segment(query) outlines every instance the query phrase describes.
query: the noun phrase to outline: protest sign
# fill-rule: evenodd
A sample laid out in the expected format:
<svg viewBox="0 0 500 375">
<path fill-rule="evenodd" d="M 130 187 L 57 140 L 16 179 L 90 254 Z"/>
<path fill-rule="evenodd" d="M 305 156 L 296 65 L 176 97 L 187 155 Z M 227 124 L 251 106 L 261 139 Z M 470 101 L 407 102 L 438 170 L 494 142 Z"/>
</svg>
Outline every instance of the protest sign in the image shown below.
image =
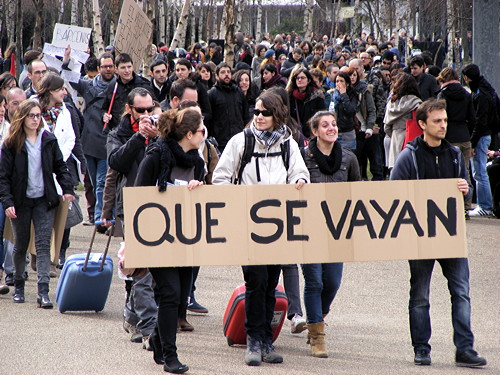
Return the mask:
<svg viewBox="0 0 500 375">
<path fill-rule="evenodd" d="M 53 37 L 52 41 L 52 45 L 57 47 L 66 48 L 69 43 L 72 49 L 83 51 L 87 50 L 92 30 L 93 29 L 56 23 L 54 27 Z"/>
<path fill-rule="evenodd" d="M 115 38 L 114 47 L 118 53 L 126 53 L 130 55 L 134 64 L 134 70 L 137 72 L 142 64 L 142 60 L 150 49 L 150 39 L 152 31 L 152 24 L 148 17 L 136 3 L 132 0 L 125 0 L 122 7 Z"/>
<path fill-rule="evenodd" d="M 463 204 L 463 198 L 456 185 L 456 179 L 440 180 L 360 182 L 324 184 L 307 184 L 299 192 L 293 185 L 203 186 L 190 191 L 185 187 L 169 187 L 165 193 L 159 193 L 156 187 L 124 188 L 126 267 L 278 264 L 442 258 L 467 256 Z"/>
<path fill-rule="evenodd" d="M 58 59 L 57 58 L 47 54 L 44 54 L 42 60 L 46 65 L 47 67 L 51 67 L 56 69 L 57 71 L 61 71 L 63 63 Z"/>
</svg>

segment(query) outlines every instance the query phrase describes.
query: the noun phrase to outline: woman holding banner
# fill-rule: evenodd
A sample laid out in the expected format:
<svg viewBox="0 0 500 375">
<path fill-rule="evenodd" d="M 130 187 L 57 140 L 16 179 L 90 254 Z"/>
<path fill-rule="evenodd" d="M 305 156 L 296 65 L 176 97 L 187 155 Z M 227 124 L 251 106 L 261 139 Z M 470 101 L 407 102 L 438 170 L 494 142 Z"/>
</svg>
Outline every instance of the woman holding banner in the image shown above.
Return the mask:
<svg viewBox="0 0 500 375">
<path fill-rule="evenodd" d="M 358 181 L 362 180 L 357 159 L 353 152 L 341 146 L 337 141 L 339 131 L 336 120 L 335 113 L 323 111 L 315 114 L 310 120 L 311 131 L 314 136 L 305 149 L 303 154 L 306 165 L 310 173 L 311 183 Z M 308 339 L 313 357 L 328 358 L 324 337 L 324 329 L 325 325 L 324 318 L 330 311 L 330 307 L 340 286 L 343 268 L 343 263 L 323 263 L 319 264 L 302 264 L 302 270 L 305 281 L 304 294 L 304 300 L 307 316 Z"/>
<path fill-rule="evenodd" d="M 172 109 L 161 114 L 158 120 L 158 128 L 160 136 L 157 142 L 151 146 L 140 165 L 134 186 L 158 186 L 160 192 L 166 191 L 167 185 L 186 185 L 190 191 L 203 184 L 205 172 L 205 163 L 198 152 L 206 132 L 199 109 L 193 108 L 187 108 L 182 110 Z M 149 341 L 154 353 L 154 359 L 157 364 L 163 364 L 166 372 L 179 374 L 188 371 L 189 367 L 178 360 L 176 342 L 177 325 L 179 312 L 185 311 L 191 284 L 192 272 L 192 267 L 159 267 L 149 269 L 156 284 L 158 292 L 158 316 L 155 331 L 150 337 Z M 141 116 L 141 122 L 151 122 L 147 115 Z"/>
<path fill-rule="evenodd" d="M 286 125 L 288 113 L 288 108 L 277 94 L 268 91 L 261 94 L 256 102 L 253 120 L 249 128 L 231 138 L 222 155 L 213 175 L 213 184 L 218 185 L 235 183 L 247 185 L 261 184 L 294 184 L 298 190 L 309 181 L 309 174 L 300 153 L 297 143 L 293 140 L 291 131 Z M 247 344 L 245 363 L 251 366 L 258 366 L 263 361 L 269 363 L 279 363 L 283 362 L 283 357 L 276 352 L 272 344 L 272 337 L 273 331 L 271 325 L 275 304 L 275 289 L 277 285 L 282 265 L 258 265 L 256 266 L 243 266 L 243 272 L 246 286 L 245 301 Z M 241 168 L 242 161 L 248 162 L 246 168 Z M 246 150 L 249 144 L 253 144 L 253 149 Z M 249 160 L 242 159 L 250 155 Z M 288 152 L 283 153 L 287 148 Z"/>
</svg>

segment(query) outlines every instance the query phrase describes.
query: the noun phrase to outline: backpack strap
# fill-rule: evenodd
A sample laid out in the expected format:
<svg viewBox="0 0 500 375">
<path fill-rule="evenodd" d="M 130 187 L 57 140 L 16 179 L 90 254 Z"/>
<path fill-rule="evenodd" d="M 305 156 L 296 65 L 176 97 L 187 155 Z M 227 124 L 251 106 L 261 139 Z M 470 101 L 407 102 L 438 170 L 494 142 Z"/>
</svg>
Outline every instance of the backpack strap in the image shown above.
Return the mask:
<svg viewBox="0 0 500 375">
<path fill-rule="evenodd" d="M 238 173 L 237 180 L 235 180 L 235 184 L 241 184 L 241 179 L 243 171 L 246 166 L 250 161 L 252 156 L 255 144 L 255 138 L 252 133 L 250 128 L 246 128 L 243 132 L 244 132 L 245 143 L 244 144 L 244 149 Z"/>
</svg>

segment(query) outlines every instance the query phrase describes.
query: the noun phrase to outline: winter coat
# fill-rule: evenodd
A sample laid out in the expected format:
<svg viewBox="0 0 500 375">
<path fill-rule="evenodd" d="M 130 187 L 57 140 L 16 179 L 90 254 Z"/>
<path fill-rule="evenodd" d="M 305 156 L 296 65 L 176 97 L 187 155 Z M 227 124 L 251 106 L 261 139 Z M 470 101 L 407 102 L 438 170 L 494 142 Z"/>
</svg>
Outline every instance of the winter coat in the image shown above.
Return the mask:
<svg viewBox="0 0 500 375">
<path fill-rule="evenodd" d="M 154 99 L 155 97 L 149 80 L 138 75 L 134 71 L 132 80 L 124 84 L 119 76 L 116 81 L 118 84 L 117 89 L 111 112 L 112 117 L 107 126 L 107 131 L 110 131 L 116 127 L 119 123 L 125 108 L 128 94 L 135 88 L 140 87 L 147 89 L 151 94 Z M 104 112 L 108 112 L 111 102 L 115 85 L 115 84 L 111 85 L 108 85 L 104 94 L 105 98 L 101 107 Z"/>
<path fill-rule="evenodd" d="M 319 111 L 326 110 L 327 108 L 325 104 L 323 91 L 319 89 L 315 89 L 307 94 L 305 100 L 303 101 L 295 99 L 291 93 L 290 98 L 290 114 L 298 123 L 301 126 L 302 132 L 307 139 L 311 136 L 311 131 L 308 122 L 310 118 L 314 116 L 315 113 Z"/>
<path fill-rule="evenodd" d="M 261 64 L 264 59 L 263 57 L 255 56 L 252 60 L 251 69 L 252 67 L 251 74 L 251 78 L 252 82 L 255 82 L 260 81 L 261 74 L 260 67 Z"/>
<path fill-rule="evenodd" d="M 440 148 L 429 147 L 423 139 L 422 135 L 407 144 L 405 148 L 400 154 L 391 172 L 390 180 L 413 180 L 435 178 L 461 178 L 466 180 L 469 185 L 469 191 L 464 197 L 465 202 L 472 197 L 472 187 L 469 178 L 468 170 L 465 165 L 465 160 L 459 148 L 451 145 L 448 141 L 442 139 L 442 144 Z"/>
<path fill-rule="evenodd" d="M 439 86 L 435 78 L 431 75 L 426 73 L 422 73 L 416 80 L 418 84 L 420 96 L 423 102 L 424 101 L 430 98 L 434 98 L 439 90 Z"/>
<path fill-rule="evenodd" d="M 353 90 L 353 92 L 350 97 L 347 92 L 339 95 L 339 105 L 335 104 L 335 109 L 339 131 L 339 133 L 345 133 L 350 132 L 354 130 L 354 117 L 357 111 L 358 105 L 358 100 L 357 96 Z M 332 96 L 335 96 L 335 92 L 334 92 Z"/>
<path fill-rule="evenodd" d="M 17 211 L 25 202 L 28 183 L 28 152 L 24 144 L 19 154 L 14 148 L 8 148 L 4 142 L 2 148 L 0 162 L 0 200 L 4 208 L 15 207 Z M 55 174 L 58 182 L 62 189 L 62 194 L 70 194 L 74 195 L 73 184 L 66 163 L 65 163 L 56 137 L 48 131 L 42 130 L 42 168 L 45 194 L 44 195 L 50 209 L 59 205 L 59 198 L 53 176 Z"/>
<path fill-rule="evenodd" d="M 400 152 L 403 145 L 406 133 L 406 120 L 412 119 L 412 111 L 417 108 L 422 101 L 417 97 L 413 95 L 406 95 L 394 102 L 390 100 L 387 102 L 386 113 L 384 119 L 384 129 L 387 136 L 391 138 L 388 166 L 392 168 L 396 159 Z"/>
<path fill-rule="evenodd" d="M 367 129 L 373 130 L 374 125 L 376 120 L 376 109 L 373 97 L 371 92 L 367 83 L 363 81 L 359 81 L 354 88 L 357 94 L 358 98 L 358 106 L 357 110 L 356 115 L 361 125 L 361 131 L 365 133 Z"/>
<path fill-rule="evenodd" d="M 310 182 L 309 173 L 301 156 L 297 143 L 292 139 L 291 131 L 287 126 L 287 131 L 285 135 L 278 140 L 275 144 L 268 148 L 261 140 L 256 137 L 254 153 L 270 153 L 281 152 L 280 144 L 288 140 L 290 141 L 290 155 L 288 172 L 286 169 L 281 156 L 276 156 L 258 157 L 258 163 L 260 174 L 260 183 L 257 177 L 257 165 L 256 158 L 252 156 L 251 160 L 246 166 L 242 174 L 241 184 L 246 185 L 292 184 L 296 183 L 300 178 Z M 226 147 L 213 174 L 212 183 L 215 185 L 223 185 L 232 184 L 238 175 L 240 165 L 244 150 L 245 138 L 244 132 L 240 132 L 231 138 Z"/>
<path fill-rule="evenodd" d="M 249 118 L 247 101 L 239 88 L 233 83 L 226 85 L 217 82 L 208 92 L 209 101 L 212 111 L 212 119 L 209 126 L 209 135 L 214 136 L 222 150 L 224 148 L 232 136 L 242 131 Z"/>
<path fill-rule="evenodd" d="M 145 154 L 146 144 L 146 138 L 138 132 L 134 132 L 131 124 L 130 115 L 125 115 L 118 126 L 108 134 L 107 144 L 108 162 L 109 167 L 113 169 L 119 173 L 116 183 L 116 212 L 117 216 L 123 216 L 123 187 L 134 186 L 134 182 L 137 174 L 138 168 Z"/>
<path fill-rule="evenodd" d="M 471 140 L 472 147 L 475 148 L 480 138 L 484 136 L 491 135 L 490 123 L 493 119 L 492 115 L 496 108 L 493 98 L 494 89 L 492 87 L 482 75 L 477 81 L 473 81 L 469 83 L 472 94 L 473 105 L 476 117 L 475 126 L 472 133 Z"/>
<path fill-rule="evenodd" d="M 360 181 L 361 178 L 358 161 L 354 153 L 346 148 L 342 147 L 342 161 L 339 169 L 331 175 L 326 175 L 320 170 L 315 158 L 308 146 L 306 146 L 303 153 L 304 160 L 307 168 L 309 170 L 311 183 L 326 183 L 337 182 Z"/>
<path fill-rule="evenodd" d="M 281 67 L 280 74 L 284 77 L 289 78 L 291 73 L 293 69 L 297 64 L 301 65 L 305 68 L 308 69 L 308 65 L 304 58 L 301 57 L 299 61 L 295 61 L 293 58 L 292 53 L 290 53 L 288 59 L 284 61 Z"/>
<path fill-rule="evenodd" d="M 446 140 L 451 143 L 455 143 L 470 142 L 470 138 L 475 125 L 475 113 L 472 102 L 472 96 L 463 88 L 459 82 L 447 84 L 441 89 L 437 98 L 446 100 L 446 109 L 448 118 L 448 122 L 446 136 Z"/>
<path fill-rule="evenodd" d="M 103 132 L 103 115 L 105 111 L 102 109 L 105 98 L 105 90 L 110 86 L 115 86 L 115 78 L 108 82 L 102 81 L 100 73 L 92 80 L 86 80 L 80 79 L 78 83 L 70 83 L 71 85 L 85 101 L 85 109 L 83 114 L 84 118 L 84 124 L 81 136 L 82 147 L 84 154 L 102 160 L 106 160 L 106 136 Z"/>
</svg>

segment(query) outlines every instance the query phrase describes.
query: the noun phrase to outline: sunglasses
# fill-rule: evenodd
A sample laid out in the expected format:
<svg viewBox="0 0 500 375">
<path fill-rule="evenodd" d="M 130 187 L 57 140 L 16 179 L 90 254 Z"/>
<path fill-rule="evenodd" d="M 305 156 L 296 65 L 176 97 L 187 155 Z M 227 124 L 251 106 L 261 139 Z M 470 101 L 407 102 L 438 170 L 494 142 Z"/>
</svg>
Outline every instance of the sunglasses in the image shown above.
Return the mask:
<svg viewBox="0 0 500 375">
<path fill-rule="evenodd" d="M 259 116 L 261 114 L 265 117 L 271 117 L 273 113 L 269 110 L 262 110 L 262 111 L 258 109 L 254 109 L 253 112 L 253 113 L 255 116 Z"/>
<path fill-rule="evenodd" d="M 205 136 L 206 130 L 204 127 L 203 129 L 199 129 L 195 131 L 198 132 L 202 133 L 203 136 Z"/>
<path fill-rule="evenodd" d="M 145 108 L 139 108 L 134 106 L 130 106 L 131 108 L 135 108 L 134 109 L 137 113 L 142 114 L 146 112 L 150 113 L 154 111 L 155 105 L 151 106 L 153 107 Z"/>
</svg>

